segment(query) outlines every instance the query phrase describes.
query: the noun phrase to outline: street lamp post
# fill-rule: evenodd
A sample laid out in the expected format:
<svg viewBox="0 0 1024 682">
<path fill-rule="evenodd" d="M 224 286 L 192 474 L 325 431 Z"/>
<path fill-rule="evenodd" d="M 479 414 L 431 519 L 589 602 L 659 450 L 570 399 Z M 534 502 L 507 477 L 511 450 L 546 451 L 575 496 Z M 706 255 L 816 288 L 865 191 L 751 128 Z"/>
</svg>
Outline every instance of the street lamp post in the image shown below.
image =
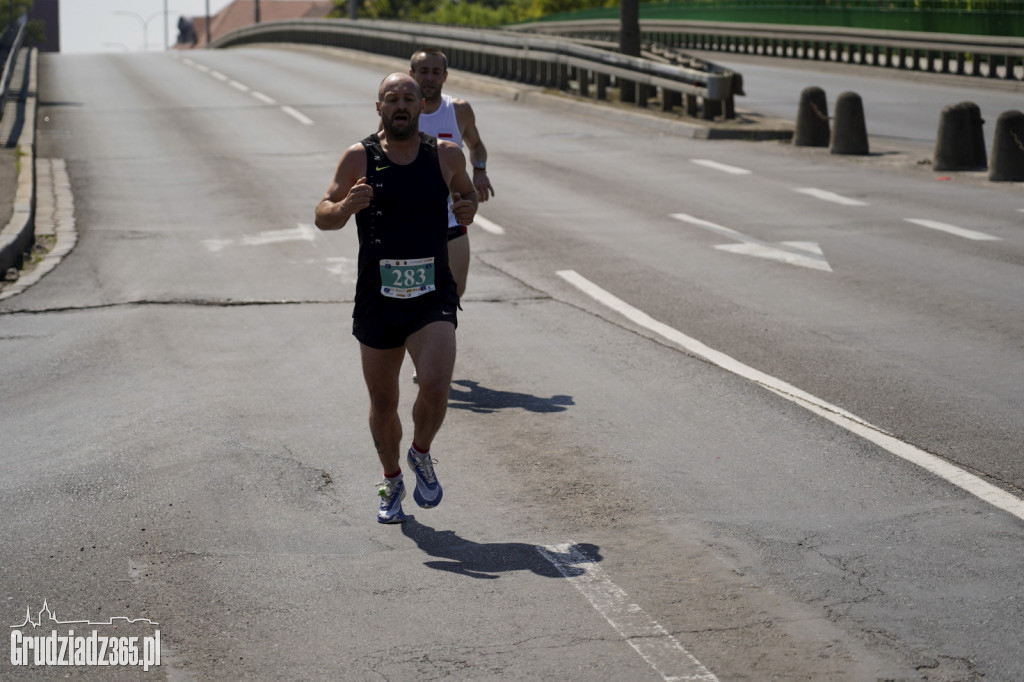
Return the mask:
<svg viewBox="0 0 1024 682">
<path fill-rule="evenodd" d="M 148 23 L 157 17 L 162 15 L 165 17 L 164 36 L 164 48 L 168 50 L 168 41 L 167 34 L 168 30 L 167 19 L 168 10 L 165 3 L 165 10 L 155 13 L 146 18 L 136 12 L 128 10 L 115 10 L 113 14 L 131 16 L 139 20 L 143 30 L 143 40 L 142 51 L 148 51 L 149 42 L 148 39 Z"/>
</svg>

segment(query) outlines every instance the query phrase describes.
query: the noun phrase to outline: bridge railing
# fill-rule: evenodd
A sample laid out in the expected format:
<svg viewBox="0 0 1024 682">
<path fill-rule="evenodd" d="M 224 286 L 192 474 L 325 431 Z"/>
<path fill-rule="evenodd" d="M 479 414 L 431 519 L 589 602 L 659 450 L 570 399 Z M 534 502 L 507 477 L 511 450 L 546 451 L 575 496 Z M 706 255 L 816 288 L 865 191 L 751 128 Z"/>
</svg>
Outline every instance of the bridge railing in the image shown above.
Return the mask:
<svg viewBox="0 0 1024 682">
<path fill-rule="evenodd" d="M 27 15 L 23 14 L 0 35 L 0 59 L 3 65 L 0 74 L 0 116 L 2 116 L 8 97 L 11 80 L 19 52 L 24 41 L 27 23 Z"/>
<path fill-rule="evenodd" d="M 641 40 L 649 50 L 699 50 L 850 63 L 878 67 L 1019 81 L 1024 79 L 1024 38 L 831 27 L 796 25 L 664 20 L 640 20 Z M 525 24 L 511 28 L 523 32 L 600 40 L 618 40 L 619 22 L 615 20 L 584 20 Z"/>
<path fill-rule="evenodd" d="M 720 115 L 730 118 L 735 117 L 734 96 L 741 93 L 739 75 L 703 60 L 688 60 L 685 67 L 662 60 L 627 56 L 568 38 L 539 36 L 521 32 L 459 28 L 415 23 L 368 20 L 326 20 L 302 19 L 255 24 L 232 32 L 212 42 L 210 47 L 219 48 L 262 42 L 294 42 L 347 48 L 406 59 L 419 47 L 434 46 L 444 50 L 452 68 L 604 99 L 632 91 L 636 106 L 647 107 L 652 97 L 659 97 L 664 110 L 685 106 L 686 113 L 710 119 Z"/>
</svg>

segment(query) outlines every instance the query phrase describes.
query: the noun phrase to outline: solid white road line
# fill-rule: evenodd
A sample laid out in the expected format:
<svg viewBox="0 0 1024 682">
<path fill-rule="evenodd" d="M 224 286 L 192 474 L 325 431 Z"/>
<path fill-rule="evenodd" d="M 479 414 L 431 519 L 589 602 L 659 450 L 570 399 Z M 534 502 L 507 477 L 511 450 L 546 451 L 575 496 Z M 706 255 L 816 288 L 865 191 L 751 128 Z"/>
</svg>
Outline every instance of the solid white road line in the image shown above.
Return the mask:
<svg viewBox="0 0 1024 682">
<path fill-rule="evenodd" d="M 981 241 L 986 240 L 990 241 L 995 240 L 1001 240 L 1001 238 L 976 231 L 963 228 L 957 226 L 926 219 L 922 219 L 906 218 L 905 221 L 924 227 L 935 230 L 941 231 L 968 239 Z"/>
<path fill-rule="evenodd" d="M 286 113 L 305 125 L 313 125 L 313 121 L 301 113 L 290 106 L 285 105 L 280 108 Z"/>
<path fill-rule="evenodd" d="M 506 234 L 504 228 L 484 218 L 478 214 L 474 218 L 473 224 L 490 233 L 498 235 Z"/>
<path fill-rule="evenodd" d="M 737 375 L 759 384 L 779 395 L 878 445 L 891 453 L 919 466 L 973 495 L 1019 518 L 1024 520 L 1024 501 L 976 476 L 944 460 L 888 434 L 878 427 L 844 410 L 781 380 L 750 367 L 656 320 L 599 287 L 572 270 L 563 270 L 556 273 L 565 280 L 604 305 L 695 355 Z"/>
<path fill-rule="evenodd" d="M 832 192 L 815 188 L 795 188 L 794 191 L 814 197 L 823 200 L 828 201 L 842 205 L 851 206 L 863 206 L 868 205 L 866 202 L 842 196 Z"/>
<path fill-rule="evenodd" d="M 629 595 L 608 579 L 598 564 L 581 552 L 571 543 L 536 547 L 538 551 L 573 585 L 643 659 L 667 681 L 717 682 L 718 678 L 705 667 L 670 634 L 638 605 L 629 601 Z"/>
<path fill-rule="evenodd" d="M 712 160 L 702 159 L 691 159 L 692 163 L 700 165 L 727 173 L 737 175 L 744 175 L 751 174 L 752 171 L 745 169 L 720 163 Z"/>
</svg>

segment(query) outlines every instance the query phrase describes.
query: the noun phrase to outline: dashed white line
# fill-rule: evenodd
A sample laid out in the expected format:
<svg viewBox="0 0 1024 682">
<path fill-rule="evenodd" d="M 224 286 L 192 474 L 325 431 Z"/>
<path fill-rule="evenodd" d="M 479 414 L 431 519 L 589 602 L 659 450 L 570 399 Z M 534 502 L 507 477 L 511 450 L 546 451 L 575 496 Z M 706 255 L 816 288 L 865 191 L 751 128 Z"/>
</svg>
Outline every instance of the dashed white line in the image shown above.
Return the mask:
<svg viewBox="0 0 1024 682">
<path fill-rule="evenodd" d="M 795 188 L 794 191 L 823 200 L 847 206 L 865 206 L 869 204 L 859 200 L 847 197 L 828 191 L 815 188 Z"/>
<path fill-rule="evenodd" d="M 981 241 L 986 241 L 1001 240 L 1001 238 L 976 231 L 936 221 L 925 219 L 906 218 L 905 221 L 927 228 L 944 232 L 972 240 Z"/>
<path fill-rule="evenodd" d="M 267 104 L 274 105 L 278 103 L 273 98 L 258 91 L 250 91 L 251 96 Z"/>
<path fill-rule="evenodd" d="M 563 270 L 556 273 L 568 282 L 599 302 L 637 324 L 661 336 L 690 353 L 737 375 L 747 379 L 827 419 L 837 425 L 878 445 L 893 454 L 920 467 L 977 497 L 1019 518 L 1024 520 L 1024 501 L 976 476 L 942 459 L 890 435 L 865 420 L 779 379 L 748 366 L 653 318 L 599 287 L 572 270 Z"/>
<path fill-rule="evenodd" d="M 209 75 L 218 80 L 225 82 L 229 80 L 229 77 L 224 74 L 217 71 L 213 70 L 209 71 Z"/>
<path fill-rule="evenodd" d="M 700 682 L 717 682 L 718 678 L 685 649 L 679 642 L 637 604 L 630 602 L 628 594 L 607 578 L 600 566 L 576 548 L 574 542 L 560 545 L 537 546 L 537 550 L 573 585 L 643 659 L 667 682 L 685 681 Z"/>
<path fill-rule="evenodd" d="M 244 84 L 234 80 L 230 80 L 228 84 L 232 87 L 239 90 L 243 92 L 249 92 L 250 88 Z"/>
<path fill-rule="evenodd" d="M 733 166 L 706 159 L 691 159 L 692 163 L 735 175 L 745 175 L 750 174 L 753 172 L 746 169 Z"/>
<path fill-rule="evenodd" d="M 285 113 L 291 116 L 300 122 L 306 125 L 313 125 L 313 121 L 300 112 L 287 105 L 280 107 Z"/>
<path fill-rule="evenodd" d="M 475 215 L 473 224 L 490 233 L 498 235 L 506 234 L 504 228 L 486 219 L 479 215 Z"/>
</svg>

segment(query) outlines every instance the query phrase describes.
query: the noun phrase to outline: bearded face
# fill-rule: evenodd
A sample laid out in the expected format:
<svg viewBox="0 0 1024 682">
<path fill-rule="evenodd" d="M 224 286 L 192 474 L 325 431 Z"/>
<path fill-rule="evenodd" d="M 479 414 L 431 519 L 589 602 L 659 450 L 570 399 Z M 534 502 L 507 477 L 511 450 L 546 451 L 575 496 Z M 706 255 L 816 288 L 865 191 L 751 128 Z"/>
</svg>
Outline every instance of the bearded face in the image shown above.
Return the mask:
<svg viewBox="0 0 1024 682">
<path fill-rule="evenodd" d="M 411 79 L 391 84 L 383 91 L 378 106 L 383 128 L 388 137 L 398 140 L 408 139 L 418 134 L 418 120 L 422 107 L 422 100 L 418 85 Z"/>
</svg>

